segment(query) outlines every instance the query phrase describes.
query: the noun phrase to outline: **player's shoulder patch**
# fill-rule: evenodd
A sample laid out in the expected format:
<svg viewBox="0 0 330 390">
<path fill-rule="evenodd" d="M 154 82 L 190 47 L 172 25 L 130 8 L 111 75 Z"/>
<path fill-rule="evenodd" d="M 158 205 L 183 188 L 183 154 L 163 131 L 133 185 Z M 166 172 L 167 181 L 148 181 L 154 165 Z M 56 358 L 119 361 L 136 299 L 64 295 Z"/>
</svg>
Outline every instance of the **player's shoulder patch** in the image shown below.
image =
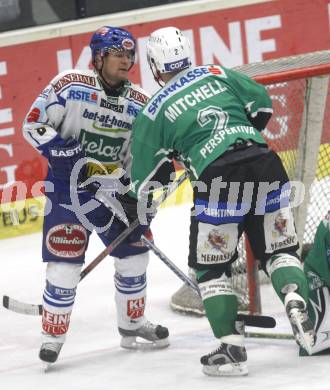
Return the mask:
<svg viewBox="0 0 330 390">
<path fill-rule="evenodd" d="M 128 87 L 127 98 L 139 104 L 139 105 L 143 105 L 147 103 L 149 101 L 150 97 L 142 88 L 135 84 L 131 83 L 130 83 Z"/>
<path fill-rule="evenodd" d="M 51 83 L 56 93 L 60 92 L 63 88 L 71 84 L 77 84 L 95 87 L 97 85 L 96 78 L 95 74 L 90 70 L 84 71 L 73 69 L 62 72 L 53 79 Z"/>
</svg>

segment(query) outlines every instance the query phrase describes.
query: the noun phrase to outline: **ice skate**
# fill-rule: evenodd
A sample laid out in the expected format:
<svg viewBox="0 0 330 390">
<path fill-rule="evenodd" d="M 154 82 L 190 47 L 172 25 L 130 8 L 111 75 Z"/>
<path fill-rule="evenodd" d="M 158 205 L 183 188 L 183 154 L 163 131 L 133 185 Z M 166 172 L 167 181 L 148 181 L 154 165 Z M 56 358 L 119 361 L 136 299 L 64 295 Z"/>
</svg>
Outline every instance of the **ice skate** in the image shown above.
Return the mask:
<svg viewBox="0 0 330 390">
<path fill-rule="evenodd" d="M 305 301 L 296 292 L 291 292 L 286 295 L 285 300 L 285 306 L 286 310 L 297 344 L 301 346 L 310 356 L 312 353 L 312 347 L 315 342 L 315 334 L 312 321 L 309 319 Z"/>
<path fill-rule="evenodd" d="M 60 352 L 63 345 L 63 343 L 55 342 L 46 342 L 48 343 L 43 343 L 40 349 L 39 356 L 39 358 L 43 361 L 47 363 L 55 363 L 58 357 Z"/>
<path fill-rule="evenodd" d="M 155 325 L 148 321 L 139 328 L 135 330 L 126 330 L 118 327 L 119 332 L 122 337 L 120 346 L 127 349 L 142 350 L 146 350 L 159 349 L 166 348 L 169 344 L 168 338 L 169 334 L 168 329 L 160 325 Z"/>
<path fill-rule="evenodd" d="M 43 342 L 40 349 L 39 353 L 39 357 L 41 361 L 45 363 L 45 370 L 46 372 L 49 367 L 49 365 L 55 363 L 57 360 L 64 342 L 63 337 L 59 337 L 53 336 L 46 334 L 43 333 Z"/>
<path fill-rule="evenodd" d="M 247 359 L 246 351 L 244 346 L 240 346 L 229 344 L 222 342 L 218 348 L 207 355 L 202 356 L 200 360 L 203 366 L 203 373 L 210 376 L 243 376 L 248 374 L 248 369 L 245 363 Z"/>
</svg>

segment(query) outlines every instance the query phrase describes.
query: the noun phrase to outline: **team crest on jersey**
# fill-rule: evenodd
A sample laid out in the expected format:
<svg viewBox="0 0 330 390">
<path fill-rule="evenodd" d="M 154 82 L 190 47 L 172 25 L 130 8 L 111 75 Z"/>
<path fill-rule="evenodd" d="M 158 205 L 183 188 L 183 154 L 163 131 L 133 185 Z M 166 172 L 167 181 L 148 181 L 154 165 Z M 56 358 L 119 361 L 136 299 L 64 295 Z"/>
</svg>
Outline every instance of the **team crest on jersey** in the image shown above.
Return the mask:
<svg viewBox="0 0 330 390">
<path fill-rule="evenodd" d="M 79 225 L 73 224 L 61 224 L 55 226 L 50 229 L 46 237 L 46 246 L 49 252 L 56 256 L 66 258 L 75 258 L 81 256 L 84 252 L 87 242 L 87 236 L 85 228 Z"/>
<path fill-rule="evenodd" d="M 217 229 L 212 229 L 209 233 L 208 237 L 208 241 L 212 247 L 223 252 L 225 252 L 228 247 L 229 235 L 218 231 Z"/>
<path fill-rule="evenodd" d="M 285 236 L 287 232 L 287 224 L 288 222 L 281 212 L 276 215 L 274 223 L 274 228 L 277 233 L 281 236 Z"/>
<path fill-rule="evenodd" d="M 274 213 L 266 214 L 265 222 L 265 232 L 266 244 L 267 252 L 271 252 L 277 250 L 297 245 L 297 237 L 294 225 L 291 216 L 291 212 L 289 208 L 285 209 L 282 209 Z"/>
<path fill-rule="evenodd" d="M 197 239 L 197 263 L 202 264 L 223 264 L 229 262 L 235 254 L 238 236 L 238 224 L 223 224 L 216 227 L 213 225 L 204 223 L 199 225 Z"/>
</svg>

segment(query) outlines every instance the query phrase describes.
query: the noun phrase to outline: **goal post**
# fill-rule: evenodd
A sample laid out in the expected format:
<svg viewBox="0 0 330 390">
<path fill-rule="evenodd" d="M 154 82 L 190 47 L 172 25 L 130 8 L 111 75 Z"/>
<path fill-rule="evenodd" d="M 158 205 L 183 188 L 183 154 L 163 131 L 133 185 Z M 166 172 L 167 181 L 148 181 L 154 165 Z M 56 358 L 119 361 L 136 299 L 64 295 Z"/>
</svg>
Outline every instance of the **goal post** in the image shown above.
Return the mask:
<svg viewBox="0 0 330 390">
<path fill-rule="evenodd" d="M 272 149 L 279 153 L 291 181 L 304 184 L 295 192 L 294 203 L 300 205 L 293 208 L 300 246 L 300 250 L 312 244 L 317 226 L 330 207 L 330 107 L 329 86 L 330 64 L 330 50 L 326 50 L 240 66 L 234 69 L 253 78 L 258 82 L 265 85 L 273 101 L 274 113 L 267 127 L 262 133 Z M 233 284 L 239 296 L 239 301 L 244 303 L 243 310 L 253 313 L 260 313 L 262 309 L 256 264 L 248 244 L 245 242 L 246 250 L 241 250 L 239 264 L 233 267 Z M 235 269 L 241 270 L 236 273 Z"/>
</svg>

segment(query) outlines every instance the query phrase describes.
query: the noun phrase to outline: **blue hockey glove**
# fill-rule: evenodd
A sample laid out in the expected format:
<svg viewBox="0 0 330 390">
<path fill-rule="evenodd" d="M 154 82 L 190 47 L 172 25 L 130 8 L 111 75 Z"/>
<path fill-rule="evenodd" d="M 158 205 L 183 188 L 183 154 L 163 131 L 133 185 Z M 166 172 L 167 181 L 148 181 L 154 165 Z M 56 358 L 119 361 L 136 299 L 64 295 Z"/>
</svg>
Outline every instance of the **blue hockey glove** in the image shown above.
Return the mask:
<svg viewBox="0 0 330 390">
<path fill-rule="evenodd" d="M 85 153 L 81 146 L 79 142 L 72 138 L 67 139 L 66 141 L 62 140 L 54 145 L 49 146 L 48 150 L 49 162 L 53 176 L 57 179 L 66 182 L 70 183 L 70 177 L 73 169 L 78 160 L 85 157 Z M 76 179 L 78 183 L 85 179 L 84 178 L 86 173 L 86 165 L 83 165 L 81 169 L 79 170 L 77 179 Z"/>
</svg>

